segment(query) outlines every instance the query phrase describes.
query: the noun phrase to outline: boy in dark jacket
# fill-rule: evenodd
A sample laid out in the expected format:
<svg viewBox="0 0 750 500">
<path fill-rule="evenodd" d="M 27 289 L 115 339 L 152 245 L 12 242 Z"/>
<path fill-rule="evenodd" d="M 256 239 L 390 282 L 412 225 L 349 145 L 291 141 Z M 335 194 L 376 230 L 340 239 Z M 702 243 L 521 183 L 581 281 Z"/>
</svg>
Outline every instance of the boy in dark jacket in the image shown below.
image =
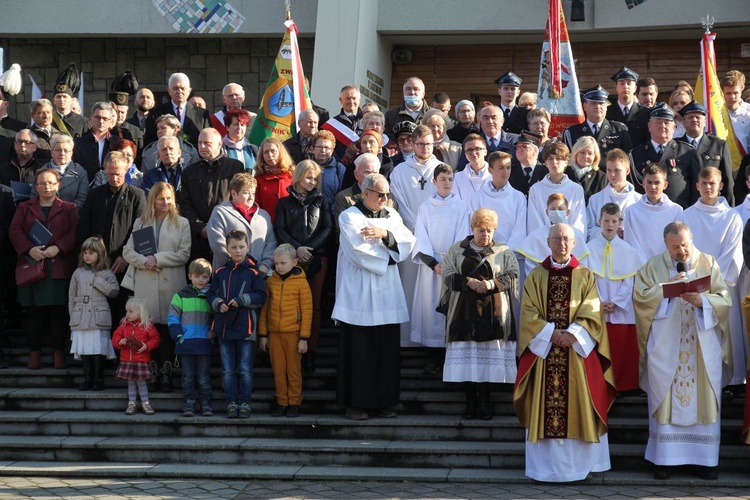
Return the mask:
<svg viewBox="0 0 750 500">
<path fill-rule="evenodd" d="M 218 339 L 223 370 L 224 389 L 227 402 L 227 418 L 250 418 L 250 398 L 252 390 L 252 343 L 254 339 L 257 311 L 266 301 L 265 283 L 256 263 L 247 253 L 249 248 L 247 233 L 240 230 L 232 230 L 226 237 L 227 248 L 230 258 L 224 266 L 216 270 L 207 295 L 213 310 L 217 312 L 213 324 L 212 330 Z"/>
<path fill-rule="evenodd" d="M 183 417 L 194 417 L 197 385 L 200 398 L 202 416 L 213 416 L 211 405 L 212 391 L 210 380 L 210 369 L 213 346 L 211 339 L 211 325 L 213 312 L 206 296 L 212 271 L 211 263 L 204 259 L 196 259 L 190 263 L 188 270 L 190 283 L 172 297 L 168 318 L 168 324 L 171 336 L 175 344 L 175 354 L 179 355 L 182 369 L 182 386 L 184 394 Z"/>
</svg>

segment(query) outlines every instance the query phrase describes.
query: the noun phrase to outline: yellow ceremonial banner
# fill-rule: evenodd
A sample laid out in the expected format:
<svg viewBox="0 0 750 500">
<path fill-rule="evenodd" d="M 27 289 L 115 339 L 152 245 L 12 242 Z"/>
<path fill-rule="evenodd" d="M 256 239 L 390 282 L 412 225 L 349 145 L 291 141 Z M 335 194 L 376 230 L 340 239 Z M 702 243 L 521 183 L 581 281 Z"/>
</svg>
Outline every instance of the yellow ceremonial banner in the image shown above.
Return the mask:
<svg viewBox="0 0 750 500">
<path fill-rule="evenodd" d="M 703 104 L 707 111 L 707 116 L 712 120 L 709 125 L 710 129 L 716 137 L 727 141 L 731 155 L 734 173 L 736 174 L 743 157 L 736 138 L 717 75 L 711 59 L 705 58 L 706 68 L 708 95 L 708 100 L 703 94 L 704 83 L 703 80 L 703 74 L 699 74 L 695 88 L 695 100 Z"/>
</svg>

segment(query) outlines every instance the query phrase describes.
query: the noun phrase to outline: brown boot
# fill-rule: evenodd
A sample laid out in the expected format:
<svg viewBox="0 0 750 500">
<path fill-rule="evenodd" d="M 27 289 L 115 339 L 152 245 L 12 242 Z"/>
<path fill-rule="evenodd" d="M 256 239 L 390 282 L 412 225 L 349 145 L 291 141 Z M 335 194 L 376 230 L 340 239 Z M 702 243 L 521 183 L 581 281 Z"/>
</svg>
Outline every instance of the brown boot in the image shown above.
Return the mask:
<svg viewBox="0 0 750 500">
<path fill-rule="evenodd" d="M 54 350 L 54 369 L 63 369 L 67 368 L 67 364 L 64 350 Z"/>
<path fill-rule="evenodd" d="M 28 368 L 33 370 L 37 370 L 41 368 L 41 351 L 31 351 L 29 357 Z"/>
</svg>

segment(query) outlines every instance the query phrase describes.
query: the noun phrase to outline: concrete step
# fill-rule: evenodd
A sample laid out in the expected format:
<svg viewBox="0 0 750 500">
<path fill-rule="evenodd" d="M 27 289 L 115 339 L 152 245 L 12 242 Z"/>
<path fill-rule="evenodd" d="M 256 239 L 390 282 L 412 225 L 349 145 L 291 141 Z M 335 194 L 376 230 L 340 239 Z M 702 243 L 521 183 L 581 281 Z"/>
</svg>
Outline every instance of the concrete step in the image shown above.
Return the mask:
<svg viewBox="0 0 750 500">
<path fill-rule="evenodd" d="M 224 465 L 200 464 L 164 464 L 141 462 L 112 462 L 104 464 L 98 462 L 26 461 L 0 462 L 0 475 L 11 477 L 19 476 L 108 478 L 179 479 L 186 478 L 228 480 L 260 480 L 264 479 L 310 481 L 388 481 L 475 483 L 518 484 L 538 485 L 541 484 L 526 477 L 522 469 L 455 468 L 419 468 L 332 466 L 278 466 L 256 465 L 252 467 L 228 467 Z M 645 464 L 637 471 L 612 471 L 591 474 L 582 484 L 605 487 L 627 485 L 652 487 L 669 495 L 669 491 L 676 488 L 703 486 L 712 490 L 719 488 L 750 488 L 750 476 L 743 472 L 722 471 L 717 481 L 704 481 L 688 474 L 676 474 L 669 480 L 661 481 L 653 479 L 650 464 Z"/>
<path fill-rule="evenodd" d="M 0 461 L 141 462 L 183 464 L 284 465 L 384 467 L 427 468 L 451 468 L 458 464 L 463 468 L 522 469 L 524 465 L 524 443 L 483 441 L 468 443 L 461 441 L 340 440 L 332 439 L 295 439 L 293 443 L 282 438 L 212 437 L 208 438 L 120 437 L 78 436 L 73 437 L 0 435 L 3 446 L 0 450 Z M 610 444 L 612 470 L 635 470 L 644 469 L 643 444 Z M 747 448 L 741 445 L 722 447 L 720 454 L 721 470 L 735 472 L 746 471 Z M 253 425 L 250 420 L 243 425 Z"/>
<path fill-rule="evenodd" d="M 176 438 L 241 437 L 300 439 L 402 440 L 417 441 L 461 441 L 466 443 L 489 440 L 493 442 L 523 442 L 524 431 L 515 416 L 496 416 L 490 421 L 464 419 L 458 416 L 422 415 L 402 415 L 394 419 L 373 418 L 367 421 L 351 421 L 340 415 L 305 414 L 294 419 L 272 417 L 266 412 L 252 414 L 250 426 L 243 421 L 225 419 L 223 410 L 217 410 L 214 417 L 183 418 L 180 412 L 166 410 L 154 401 L 157 414 L 152 416 L 128 416 L 123 414 L 124 404 L 117 412 L 92 410 L 80 411 L 59 410 L 15 411 L 0 412 L 0 427 L 4 434 L 22 436 L 31 435 L 65 437 L 115 437 L 119 436 Z M 609 443 L 645 443 L 648 437 L 648 424 L 646 419 L 619 418 L 609 421 Z M 722 442 L 729 446 L 739 444 L 742 421 L 725 419 L 722 423 Z"/>
</svg>

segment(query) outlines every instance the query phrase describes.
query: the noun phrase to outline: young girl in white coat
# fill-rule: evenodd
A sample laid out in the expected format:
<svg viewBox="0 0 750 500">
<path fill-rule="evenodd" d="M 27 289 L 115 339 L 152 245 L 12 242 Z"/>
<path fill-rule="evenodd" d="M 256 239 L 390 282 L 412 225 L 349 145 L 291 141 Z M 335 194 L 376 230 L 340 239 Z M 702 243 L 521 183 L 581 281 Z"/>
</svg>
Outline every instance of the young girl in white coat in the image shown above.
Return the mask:
<svg viewBox="0 0 750 500">
<path fill-rule="evenodd" d="M 92 390 L 100 392 L 103 388 L 103 373 L 104 359 L 115 359 L 115 354 L 110 339 L 111 316 L 107 298 L 115 298 L 119 292 L 119 286 L 116 278 L 110 267 L 105 245 L 101 237 L 95 236 L 87 238 L 82 245 L 78 269 L 73 273 L 70 284 L 68 301 L 72 344 L 71 351 L 75 358 L 82 360 L 84 379 L 78 390 L 85 391 Z"/>
</svg>

